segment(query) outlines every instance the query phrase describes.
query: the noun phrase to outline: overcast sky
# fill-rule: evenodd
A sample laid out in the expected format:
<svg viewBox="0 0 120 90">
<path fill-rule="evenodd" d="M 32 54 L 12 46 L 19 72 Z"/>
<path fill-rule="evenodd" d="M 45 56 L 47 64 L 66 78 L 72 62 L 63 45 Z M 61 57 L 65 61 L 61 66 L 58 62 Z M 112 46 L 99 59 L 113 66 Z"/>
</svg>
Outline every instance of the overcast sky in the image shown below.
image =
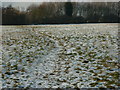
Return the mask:
<svg viewBox="0 0 120 90">
<path fill-rule="evenodd" d="M 63 2 L 67 1 L 78 2 L 78 1 L 81 2 L 81 1 L 84 2 L 105 2 L 103 1 L 112 2 L 116 2 L 120 1 L 120 0 L 0 0 L 0 1 L 5 2 L 44 2 L 42 1 L 47 2 L 56 2 L 54 1 L 59 2 L 63 1 Z"/>
<path fill-rule="evenodd" d="M 1 0 L 2 4 L 2 6 L 6 6 L 11 5 L 14 7 L 22 7 L 26 8 L 30 5 L 34 3 L 35 4 L 40 4 L 42 2 L 64 2 L 68 1 L 75 2 L 116 2 L 120 1 L 120 0 Z"/>
</svg>

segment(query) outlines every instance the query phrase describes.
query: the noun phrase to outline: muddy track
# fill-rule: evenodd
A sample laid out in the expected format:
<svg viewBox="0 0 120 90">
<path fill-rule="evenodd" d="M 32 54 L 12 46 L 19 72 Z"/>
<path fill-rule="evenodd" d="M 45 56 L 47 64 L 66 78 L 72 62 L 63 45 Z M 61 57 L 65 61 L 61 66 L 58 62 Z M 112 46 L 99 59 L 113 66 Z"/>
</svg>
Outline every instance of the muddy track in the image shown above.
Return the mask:
<svg viewBox="0 0 120 90">
<path fill-rule="evenodd" d="M 44 81 L 48 82 L 52 82 L 51 77 L 50 79 L 50 75 L 56 72 L 57 75 L 59 73 L 57 72 L 60 67 L 59 63 L 58 65 L 59 59 L 59 55 L 58 57 L 59 52 L 61 49 L 62 48 L 59 44 L 60 42 L 56 39 L 54 37 L 54 39 L 47 34 L 43 33 L 38 33 L 40 34 L 44 34 L 44 36 L 49 37 L 50 41 L 54 42 L 55 44 L 55 48 L 54 48 L 48 52 L 48 54 L 43 56 L 38 59 L 37 59 L 32 63 L 30 67 L 27 67 L 28 69 L 25 74 L 25 76 L 29 76 L 28 81 L 32 82 L 34 82 L 34 86 L 30 85 L 33 87 L 38 87 L 40 81 L 41 82 L 43 81 L 46 82 Z M 47 77 L 49 74 L 49 78 Z M 28 84 L 30 82 L 26 83 Z M 39 88 L 41 86 L 40 84 Z M 57 81 L 56 84 L 58 83 Z"/>
</svg>

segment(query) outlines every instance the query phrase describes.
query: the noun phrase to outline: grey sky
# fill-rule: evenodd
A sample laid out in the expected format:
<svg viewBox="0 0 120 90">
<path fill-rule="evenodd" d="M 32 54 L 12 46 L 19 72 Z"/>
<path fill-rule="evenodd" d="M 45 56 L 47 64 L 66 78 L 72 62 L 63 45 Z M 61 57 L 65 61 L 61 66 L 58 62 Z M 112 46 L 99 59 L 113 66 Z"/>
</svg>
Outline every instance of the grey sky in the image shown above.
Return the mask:
<svg viewBox="0 0 120 90">
<path fill-rule="evenodd" d="M 60 1 L 64 2 L 66 1 L 79 2 L 107 2 L 105 1 L 110 2 L 116 2 L 120 1 L 120 0 L 0 0 L 3 2 L 62 2 Z"/>
<path fill-rule="evenodd" d="M 25 7 L 25 8 L 32 4 L 40 4 L 42 2 L 2 2 L 2 6 L 6 6 L 5 7 L 9 5 L 12 5 L 14 7 Z"/>
<path fill-rule="evenodd" d="M 27 8 L 29 5 L 34 4 L 40 4 L 42 2 L 63 2 L 67 1 L 76 2 L 116 2 L 120 1 L 120 0 L 1 0 L 2 4 L 2 6 L 7 6 L 11 4 L 13 7 L 20 7 Z"/>
</svg>

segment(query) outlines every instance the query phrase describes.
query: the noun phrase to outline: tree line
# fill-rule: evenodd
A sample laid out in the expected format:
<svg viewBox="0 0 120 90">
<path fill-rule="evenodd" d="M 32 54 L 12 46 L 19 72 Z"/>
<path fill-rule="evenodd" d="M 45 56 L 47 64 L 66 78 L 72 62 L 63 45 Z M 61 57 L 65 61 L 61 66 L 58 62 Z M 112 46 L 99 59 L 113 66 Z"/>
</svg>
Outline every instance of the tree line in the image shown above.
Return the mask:
<svg viewBox="0 0 120 90">
<path fill-rule="evenodd" d="M 26 11 L 21 11 L 15 8 L 10 5 L 7 7 L 2 7 L 2 24 L 5 25 L 20 25 L 43 24 L 57 24 L 74 23 L 118 23 L 119 21 L 120 16 L 119 15 L 119 3 L 117 2 L 97 2 L 88 2 L 84 3 L 78 2 L 43 2 L 42 4 L 38 5 L 33 4 L 28 7 Z"/>
</svg>

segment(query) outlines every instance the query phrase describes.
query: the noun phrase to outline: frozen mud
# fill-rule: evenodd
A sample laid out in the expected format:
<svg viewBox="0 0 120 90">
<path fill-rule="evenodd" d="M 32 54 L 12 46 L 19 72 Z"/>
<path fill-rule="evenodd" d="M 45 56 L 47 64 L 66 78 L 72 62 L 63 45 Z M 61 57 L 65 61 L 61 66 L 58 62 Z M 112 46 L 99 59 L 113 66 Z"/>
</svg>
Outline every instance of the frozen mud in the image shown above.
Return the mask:
<svg viewBox="0 0 120 90">
<path fill-rule="evenodd" d="M 5 88 L 89 88 L 93 87 L 102 88 L 116 88 L 120 85 L 118 82 L 119 74 L 118 69 L 119 71 L 118 54 L 118 47 L 117 43 L 118 37 L 118 25 L 116 24 L 84 24 L 78 25 L 80 24 L 76 25 L 63 25 L 29 26 L 3 26 L 2 33 L 2 64 L 1 62 L 2 68 L 2 87 Z"/>
</svg>

